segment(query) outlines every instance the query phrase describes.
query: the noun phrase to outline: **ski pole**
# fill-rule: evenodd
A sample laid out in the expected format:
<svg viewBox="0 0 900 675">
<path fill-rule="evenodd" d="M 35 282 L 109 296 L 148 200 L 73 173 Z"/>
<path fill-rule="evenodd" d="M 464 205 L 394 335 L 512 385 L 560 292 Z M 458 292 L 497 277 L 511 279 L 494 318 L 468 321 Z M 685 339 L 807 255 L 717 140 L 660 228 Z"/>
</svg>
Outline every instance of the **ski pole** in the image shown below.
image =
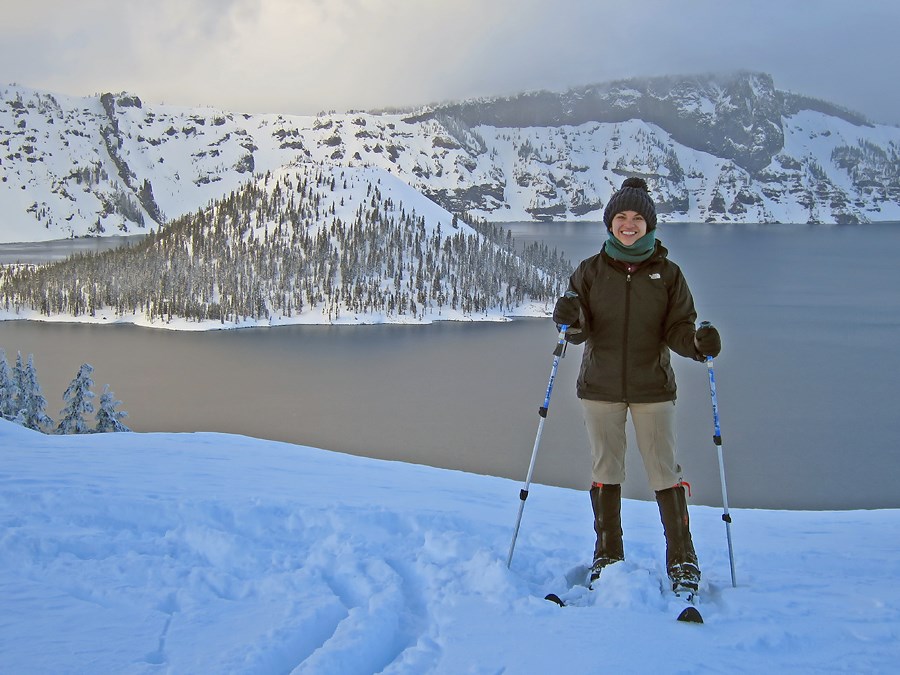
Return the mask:
<svg viewBox="0 0 900 675">
<path fill-rule="evenodd" d="M 731 574 L 732 586 L 736 587 L 736 578 L 731 529 L 732 520 L 729 511 L 724 466 L 722 440 L 719 418 L 714 368 L 714 360 L 712 356 L 706 356 L 706 364 L 708 369 L 709 381 L 713 413 L 714 431 L 713 439 L 717 449 L 718 462 L 724 512 L 721 519 L 725 522 Z M 702 322 L 701 326 L 708 322 Z"/>
<path fill-rule="evenodd" d="M 540 419 L 527 474 L 523 487 L 520 491 L 520 502 L 515 526 L 508 554 L 507 567 L 510 567 L 524 509 L 525 501 L 528 495 L 544 424 L 548 413 L 551 395 L 560 360 L 565 354 L 567 324 L 560 325 L 557 345 L 554 350 L 554 357 L 548 385 L 543 403 L 539 410 Z"/>
</svg>

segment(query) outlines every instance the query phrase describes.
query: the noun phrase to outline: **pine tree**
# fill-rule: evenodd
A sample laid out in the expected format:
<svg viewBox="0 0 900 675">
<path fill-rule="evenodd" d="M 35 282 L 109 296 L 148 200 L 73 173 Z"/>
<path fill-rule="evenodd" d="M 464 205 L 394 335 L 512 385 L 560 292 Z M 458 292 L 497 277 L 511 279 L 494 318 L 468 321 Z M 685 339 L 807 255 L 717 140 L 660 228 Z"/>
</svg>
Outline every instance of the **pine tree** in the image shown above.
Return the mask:
<svg viewBox="0 0 900 675">
<path fill-rule="evenodd" d="M 15 406 L 18 390 L 12 374 L 10 371 L 5 352 L 0 348 L 0 417 L 8 419 L 14 419 L 17 411 Z"/>
<path fill-rule="evenodd" d="M 109 391 L 109 386 L 107 383 L 100 397 L 99 408 L 96 415 L 96 424 L 95 431 L 99 433 L 114 432 L 125 432 L 132 431 L 127 427 L 119 421 L 129 414 L 124 411 L 118 411 L 114 409 L 121 404 L 121 401 L 116 400 L 113 392 Z"/>
<path fill-rule="evenodd" d="M 13 368 L 13 381 L 15 393 L 12 412 L 16 416 L 27 407 L 28 401 L 29 391 L 25 389 L 26 383 L 26 369 L 22 357 L 21 352 L 17 352 L 16 362 Z"/>
<path fill-rule="evenodd" d="M 93 383 L 91 376 L 93 368 L 90 364 L 84 363 L 62 396 L 67 405 L 60 412 L 62 417 L 56 429 L 56 434 L 79 434 L 88 432 L 88 428 L 84 418 L 84 413 L 94 413 L 94 407 L 91 401 L 95 395 L 91 390 Z"/>
<path fill-rule="evenodd" d="M 47 401 L 43 396 L 37 378 L 36 370 L 33 363 L 33 355 L 30 354 L 23 369 L 23 382 L 20 386 L 20 397 L 26 405 L 20 407 L 21 423 L 28 428 L 43 432 L 45 427 L 52 427 L 53 421 L 45 412 Z M 21 360 L 17 358 L 17 368 Z"/>
</svg>

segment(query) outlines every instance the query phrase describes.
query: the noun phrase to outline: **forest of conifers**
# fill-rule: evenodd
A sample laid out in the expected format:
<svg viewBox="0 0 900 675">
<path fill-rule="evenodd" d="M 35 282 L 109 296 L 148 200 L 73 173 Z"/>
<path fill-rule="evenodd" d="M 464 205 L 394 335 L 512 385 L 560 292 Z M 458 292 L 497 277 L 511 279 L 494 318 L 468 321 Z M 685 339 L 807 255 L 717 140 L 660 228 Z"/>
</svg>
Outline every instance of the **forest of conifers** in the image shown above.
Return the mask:
<svg viewBox="0 0 900 675">
<path fill-rule="evenodd" d="M 93 315 L 100 310 L 112 310 L 116 316 L 141 315 L 152 321 L 168 321 L 176 317 L 199 321 L 237 322 L 293 316 L 317 308 L 329 322 L 346 315 L 374 314 L 418 319 L 450 309 L 469 315 L 512 309 L 528 300 L 550 301 L 560 294 L 572 269 L 568 260 L 542 243 L 518 249 L 508 230 L 486 223 L 463 224 L 456 216 L 446 225 L 430 223 L 383 193 L 376 181 L 365 188 L 348 189 L 347 176 L 298 169 L 249 183 L 222 200 L 169 223 L 132 246 L 99 253 L 81 254 L 55 264 L 9 266 L 0 276 L 0 304 L 8 310 L 34 309 L 42 314 Z M 344 200 L 360 202 L 350 220 Z"/>
</svg>

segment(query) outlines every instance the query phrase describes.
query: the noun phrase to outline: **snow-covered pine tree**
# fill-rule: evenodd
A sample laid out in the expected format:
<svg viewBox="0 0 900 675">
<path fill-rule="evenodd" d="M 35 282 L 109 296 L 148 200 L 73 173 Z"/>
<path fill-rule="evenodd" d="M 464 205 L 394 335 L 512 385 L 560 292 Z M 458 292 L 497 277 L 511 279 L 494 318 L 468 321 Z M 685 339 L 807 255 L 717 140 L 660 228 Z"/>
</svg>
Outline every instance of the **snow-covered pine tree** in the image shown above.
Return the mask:
<svg viewBox="0 0 900 675">
<path fill-rule="evenodd" d="M 15 406 L 18 390 L 7 360 L 6 355 L 4 350 L 0 349 L 0 417 L 7 419 L 14 419 L 17 411 Z"/>
<path fill-rule="evenodd" d="M 78 372 L 63 394 L 63 399 L 67 404 L 60 412 L 61 418 L 56 429 L 56 434 L 76 434 L 87 433 L 89 430 L 83 414 L 94 412 L 94 407 L 91 401 L 95 395 L 91 390 L 93 383 L 91 376 L 94 367 L 86 363 L 81 365 Z"/>
<path fill-rule="evenodd" d="M 25 390 L 26 378 L 26 368 L 22 357 L 21 352 L 17 352 L 16 362 L 13 368 L 13 381 L 15 389 L 15 396 L 13 408 L 16 415 L 27 407 L 29 391 Z"/>
<path fill-rule="evenodd" d="M 52 427 L 53 421 L 45 412 L 47 401 L 43 396 L 37 378 L 36 370 L 33 363 L 33 355 L 29 354 L 27 362 L 22 369 L 22 384 L 20 384 L 20 398 L 24 403 L 20 408 L 21 423 L 28 428 L 42 432 L 47 427 Z M 15 367 L 19 368 L 21 361 L 20 354 Z"/>
<path fill-rule="evenodd" d="M 121 405 L 121 401 L 115 399 L 114 393 L 109 390 L 109 386 L 107 383 L 100 397 L 99 408 L 96 414 L 96 422 L 95 431 L 99 433 L 112 432 L 125 432 L 132 431 L 127 427 L 119 421 L 129 414 L 124 411 L 117 411 L 116 407 Z"/>
</svg>

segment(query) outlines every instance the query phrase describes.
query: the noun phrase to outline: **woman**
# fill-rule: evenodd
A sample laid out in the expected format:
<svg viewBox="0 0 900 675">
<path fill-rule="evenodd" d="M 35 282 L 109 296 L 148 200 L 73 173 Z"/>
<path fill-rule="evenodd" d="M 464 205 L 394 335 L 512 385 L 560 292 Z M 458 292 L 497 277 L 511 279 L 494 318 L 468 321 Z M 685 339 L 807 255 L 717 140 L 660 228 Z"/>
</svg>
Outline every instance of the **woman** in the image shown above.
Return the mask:
<svg viewBox="0 0 900 675">
<path fill-rule="evenodd" d="M 667 258 L 668 250 L 655 238 L 656 210 L 644 180 L 634 177 L 626 179 L 607 204 L 603 216 L 609 234 L 601 252 L 581 262 L 571 277 L 568 292 L 556 302 L 553 320 L 569 326 L 566 339 L 573 344 L 585 344 L 577 388 L 592 449 L 592 486 L 590 492 L 597 538 L 591 570 L 591 581 L 597 580 L 603 567 L 624 559 L 621 522 L 621 485 L 625 479 L 626 415 L 630 411 L 642 460 L 658 504 L 666 540 L 667 571 L 675 593 L 698 591 L 700 570 L 692 542 L 681 467 L 676 463 L 675 410 L 676 387 L 669 351 L 700 361 L 718 354 L 722 346 L 717 330 L 710 325 L 695 329 L 696 313 L 691 293 L 679 267 Z"/>
</svg>

